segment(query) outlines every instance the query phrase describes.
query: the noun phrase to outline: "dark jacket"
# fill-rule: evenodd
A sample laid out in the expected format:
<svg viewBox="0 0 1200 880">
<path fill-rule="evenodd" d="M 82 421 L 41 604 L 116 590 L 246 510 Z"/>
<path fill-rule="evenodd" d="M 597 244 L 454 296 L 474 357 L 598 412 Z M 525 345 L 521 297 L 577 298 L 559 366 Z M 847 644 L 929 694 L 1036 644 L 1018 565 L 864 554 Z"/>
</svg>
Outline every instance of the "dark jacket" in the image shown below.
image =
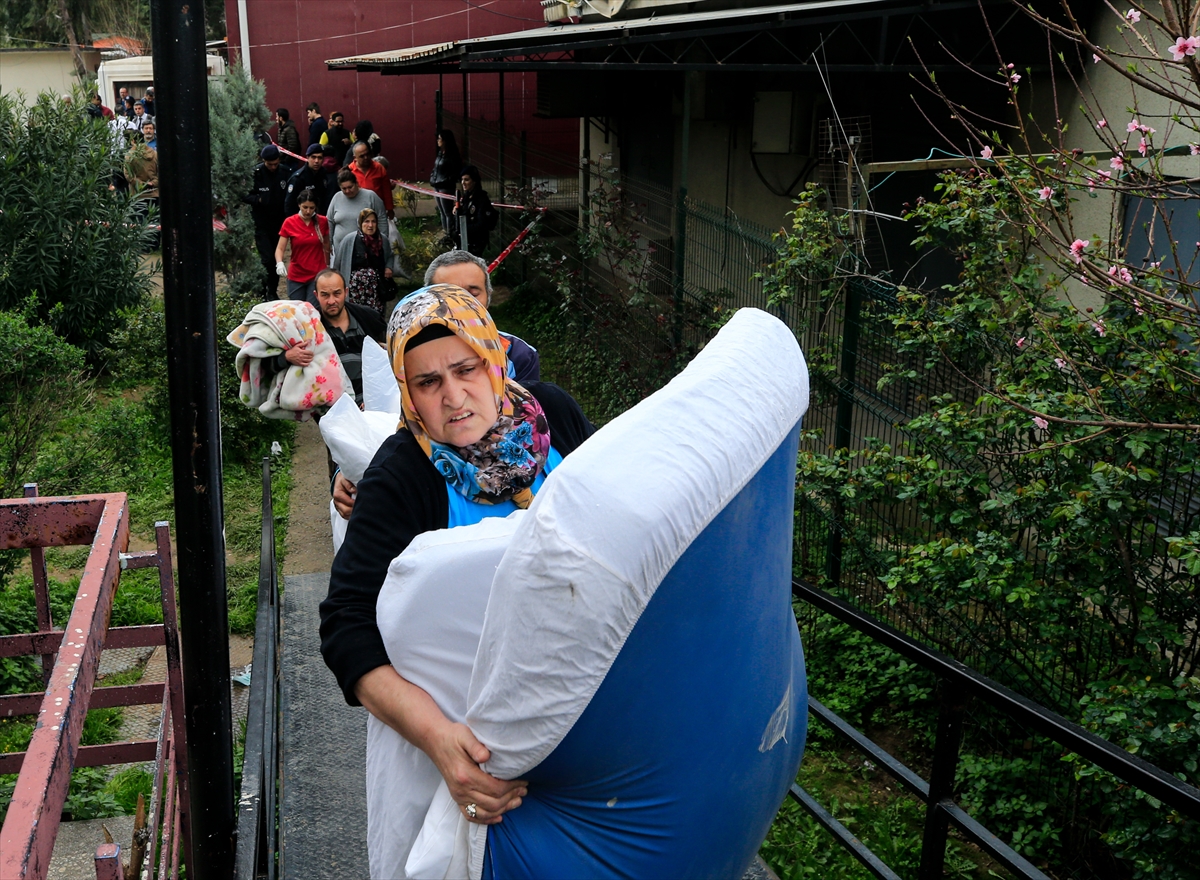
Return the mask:
<svg viewBox="0 0 1200 880">
<path fill-rule="evenodd" d="M 513 367 L 515 381 L 523 385 L 531 381 L 540 381 L 540 358 L 536 349 L 531 346 L 519 337 L 501 331 L 500 336 L 510 342 L 506 352 L 508 359 Z"/>
<path fill-rule="evenodd" d="M 298 213 L 297 196 L 305 189 L 311 187 L 315 191 L 317 206 L 317 212 L 322 215 L 326 214 L 330 200 L 337 190 L 330 191 L 328 184 L 328 176 L 322 167 L 314 171 L 307 164 L 292 174 L 287 182 L 286 195 L 285 216 Z"/>
<path fill-rule="evenodd" d="M 334 674 L 349 704 L 359 705 L 353 691 L 358 680 L 367 672 L 390 663 L 376 620 L 376 601 L 392 560 L 420 533 L 448 527 L 449 509 L 446 481 L 423 452 L 410 432 L 401 430 L 384 442 L 361 480 L 344 543 L 334 561 L 327 598 L 320 604 L 321 653 Z M 551 445 L 565 457 L 596 431 L 572 397 L 553 384 L 533 382 L 526 386 L 542 406 L 550 427 Z"/>
<path fill-rule="evenodd" d="M 471 191 L 462 193 L 459 199 L 457 217 L 466 216 L 468 241 L 465 245 L 465 249 L 478 256 L 486 249 L 490 238 L 490 233 L 498 221 L 498 213 L 491 203 L 488 193 L 477 185 Z"/>
<path fill-rule="evenodd" d="M 462 166 L 461 158 L 455 153 L 448 154 L 445 150 L 439 149 L 436 154 L 434 166 L 430 178 L 430 183 L 435 189 L 445 192 L 454 192 L 458 184 Z"/>
<path fill-rule="evenodd" d="M 326 131 L 328 126 L 326 120 L 323 116 L 319 116 L 309 123 L 308 138 L 309 136 L 308 146 L 320 143 L 322 134 Z"/>
<path fill-rule="evenodd" d="M 303 151 L 301 145 L 298 131 L 293 121 L 289 119 L 285 122 L 279 125 L 278 138 L 278 145 L 298 155 L 303 155 Z M 285 160 L 292 157 L 284 156 Z"/>
<path fill-rule="evenodd" d="M 326 128 L 326 142 L 324 154 L 327 160 L 332 157 L 338 169 L 345 164 L 345 155 L 350 145 L 342 142 L 349 140 L 349 131 L 343 126 L 331 125 Z"/>
<path fill-rule="evenodd" d="M 250 204 L 255 224 L 256 235 L 272 235 L 277 236 L 285 216 L 284 210 L 289 174 L 282 164 L 272 173 L 261 162 L 255 169 L 253 181 L 254 188 L 248 195 L 243 197 L 243 201 Z"/>
</svg>

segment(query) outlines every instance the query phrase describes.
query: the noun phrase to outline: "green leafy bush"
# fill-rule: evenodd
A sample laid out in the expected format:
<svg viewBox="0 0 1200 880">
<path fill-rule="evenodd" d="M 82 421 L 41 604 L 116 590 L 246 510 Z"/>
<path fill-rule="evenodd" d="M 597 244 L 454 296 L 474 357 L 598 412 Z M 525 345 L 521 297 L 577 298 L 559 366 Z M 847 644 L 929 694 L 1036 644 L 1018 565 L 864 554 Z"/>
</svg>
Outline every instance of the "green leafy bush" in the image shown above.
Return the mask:
<svg viewBox="0 0 1200 880">
<path fill-rule="evenodd" d="M 812 192 L 797 205 L 796 234 L 783 237 L 776 297 L 805 299 L 815 385 L 834 390 L 842 379 L 842 316 L 854 295 L 863 303 L 859 356 L 879 365 L 870 393 L 903 403 L 899 416 L 873 414 L 864 421 L 899 438 L 892 446 L 867 437 L 850 446 L 807 432 L 798 467 L 798 516 L 837 524 L 842 542 L 841 580 L 830 588 L 852 590 L 859 602 L 879 603 L 912 634 L 1153 761 L 1179 777 L 1195 781 L 1195 696 L 1188 684 L 1200 671 L 1195 584 L 1195 501 L 1200 451 L 1192 430 L 1200 420 L 1200 385 L 1194 381 L 1193 320 L 1161 279 L 1134 277 L 1156 291 L 1154 306 L 1112 295 L 1079 309 L 1063 294 L 1063 280 L 1037 258 L 1040 227 L 1029 217 L 1033 172 L 1008 166 L 1003 175 L 974 171 L 944 175 L 935 199 L 918 203 L 907 217 L 921 233 L 915 245 L 951 252 L 962 270 L 957 282 L 933 292 L 859 278 L 838 236 L 821 235 L 820 200 Z M 970 811 L 1028 855 L 1059 865 L 1094 855 L 1097 835 L 1134 870 L 1149 876 L 1184 876 L 1192 868 L 1182 856 L 1198 827 L 1083 764 L 1072 779 L 1050 744 L 1035 739 L 1024 757 L 969 735 L 959 782 Z M 831 681 L 849 711 L 862 712 L 873 704 L 867 689 Z M 860 654 L 830 659 L 849 682 L 863 674 Z M 828 572 L 808 563 L 803 575 L 819 580 Z M 1122 265 L 1114 262 L 1110 285 L 1120 286 Z"/>
<path fill-rule="evenodd" d="M 147 224 L 154 219 L 140 212 L 136 201 L 109 188 L 113 175 L 124 167 L 123 146 L 116 144 L 107 126 L 49 94 L 41 94 L 30 107 L 19 96 L 0 96 L 0 204 L 6 207 L 0 214 L 0 309 L 19 309 L 33 293 L 38 323 L 47 323 L 67 340 L 95 356 L 113 330 L 118 312 L 136 304 L 149 288 L 149 267 L 140 257 L 150 237 Z"/>
<path fill-rule="evenodd" d="M 253 172 L 258 160 L 259 144 L 255 139 L 255 134 L 266 130 L 270 122 L 263 83 L 252 78 L 239 63 L 229 66 L 226 76 L 209 84 L 210 140 L 214 213 L 224 221 L 227 230 L 214 236 L 214 259 L 216 268 L 235 297 L 254 296 L 260 289 L 263 268 L 254 250 L 254 226 L 249 207 L 241 199 L 252 190 Z"/>
<path fill-rule="evenodd" d="M 89 397 L 90 387 L 85 375 L 83 351 L 59 338 L 48 326 L 35 323 L 36 299 L 30 298 L 21 303 L 26 307 L 25 313 L 0 311 L 0 494 L 0 498 L 18 495 L 22 483 L 29 478 L 39 453 L 76 406 Z"/>
</svg>

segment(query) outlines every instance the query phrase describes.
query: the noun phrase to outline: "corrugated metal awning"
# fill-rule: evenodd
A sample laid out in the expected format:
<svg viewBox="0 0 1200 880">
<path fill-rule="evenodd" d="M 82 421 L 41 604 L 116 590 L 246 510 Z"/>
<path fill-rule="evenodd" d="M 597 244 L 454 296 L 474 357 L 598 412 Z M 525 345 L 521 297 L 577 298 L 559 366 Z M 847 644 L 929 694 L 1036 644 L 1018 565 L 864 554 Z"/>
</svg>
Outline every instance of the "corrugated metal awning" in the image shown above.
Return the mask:
<svg viewBox="0 0 1200 880">
<path fill-rule="evenodd" d="M 793 24 L 815 13 L 856 10 L 870 6 L 887 6 L 895 0 L 814 0 L 806 3 L 792 3 L 580 24 L 555 25 L 489 36 L 326 60 L 329 69 L 415 73 L 417 68 L 447 71 L 477 58 L 512 56 L 550 51 L 569 51 L 574 48 L 604 47 L 640 38 L 669 37 L 708 28 L 719 29 L 760 25 L 767 27 L 783 24 Z"/>
</svg>

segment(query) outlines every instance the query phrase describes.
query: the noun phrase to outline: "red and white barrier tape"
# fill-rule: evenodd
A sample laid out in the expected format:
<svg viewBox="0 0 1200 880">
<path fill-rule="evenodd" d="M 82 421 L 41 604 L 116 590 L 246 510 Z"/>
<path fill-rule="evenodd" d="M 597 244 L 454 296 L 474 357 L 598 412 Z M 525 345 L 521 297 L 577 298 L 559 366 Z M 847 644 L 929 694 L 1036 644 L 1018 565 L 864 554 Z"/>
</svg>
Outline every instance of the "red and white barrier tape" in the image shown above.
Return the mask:
<svg viewBox="0 0 1200 880">
<path fill-rule="evenodd" d="M 517 236 L 492 262 L 488 267 L 488 274 L 492 273 L 499 265 L 502 261 L 508 257 L 513 251 L 526 237 L 533 229 L 542 218 L 546 208 L 541 208 L 539 212 L 533 219 Z"/>
</svg>

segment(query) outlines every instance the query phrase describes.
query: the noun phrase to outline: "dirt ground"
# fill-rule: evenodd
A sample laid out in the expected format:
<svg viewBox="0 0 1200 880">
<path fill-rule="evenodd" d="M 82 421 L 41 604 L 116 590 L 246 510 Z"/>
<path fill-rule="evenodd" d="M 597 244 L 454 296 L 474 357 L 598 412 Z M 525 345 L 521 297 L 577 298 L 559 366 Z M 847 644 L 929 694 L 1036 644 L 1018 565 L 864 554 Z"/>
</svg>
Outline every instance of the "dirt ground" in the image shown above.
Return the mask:
<svg viewBox="0 0 1200 880">
<path fill-rule="evenodd" d="M 289 503 L 289 520 L 283 572 L 286 576 L 330 571 L 333 559 L 332 537 L 329 513 L 330 496 L 326 450 L 316 422 L 308 421 L 300 424 L 297 431 L 292 466 L 293 482 Z"/>
</svg>

